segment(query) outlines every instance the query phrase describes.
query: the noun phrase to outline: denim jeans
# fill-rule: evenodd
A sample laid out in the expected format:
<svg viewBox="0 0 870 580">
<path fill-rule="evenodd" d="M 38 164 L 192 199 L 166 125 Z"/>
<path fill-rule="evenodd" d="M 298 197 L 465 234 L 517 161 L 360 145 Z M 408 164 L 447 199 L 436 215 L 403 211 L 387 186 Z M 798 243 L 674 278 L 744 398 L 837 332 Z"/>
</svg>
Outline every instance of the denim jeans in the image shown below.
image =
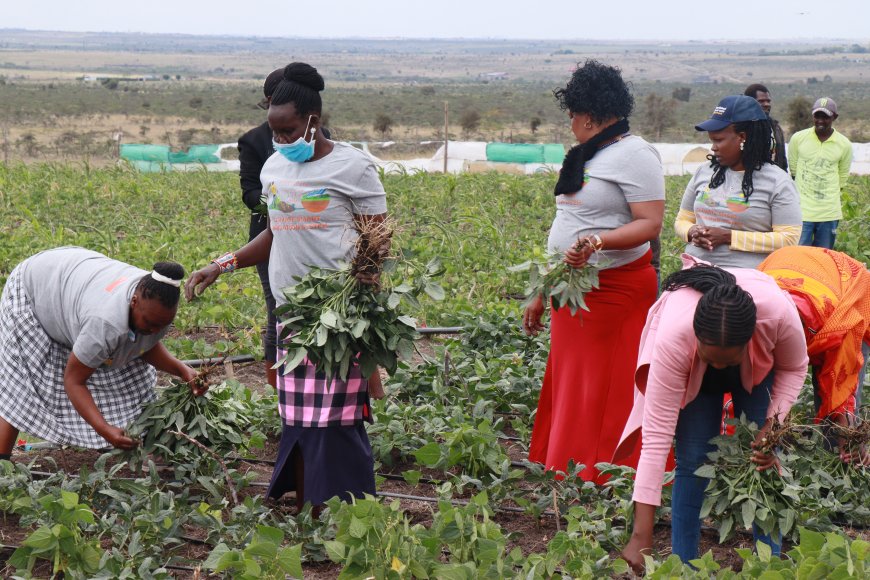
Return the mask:
<svg viewBox="0 0 870 580">
<path fill-rule="evenodd" d="M 856 409 L 860 407 L 865 400 L 862 392 L 866 390 L 864 383 L 868 366 L 868 358 L 870 358 L 870 346 L 866 343 L 862 343 L 862 353 L 864 361 L 862 368 L 859 373 L 856 397 Z"/>
<path fill-rule="evenodd" d="M 837 229 L 839 221 L 834 219 L 833 221 L 817 222 L 810 222 L 806 221 L 802 222 L 802 231 L 798 245 L 819 247 L 833 249 L 836 239 Z"/>
<path fill-rule="evenodd" d="M 715 448 L 709 441 L 719 434 L 723 407 L 723 393 L 713 394 L 706 392 L 699 392 L 698 396 L 680 411 L 675 436 L 676 472 L 672 495 L 672 552 L 680 557 L 686 563 L 698 557 L 701 524 L 700 512 L 709 480 L 693 474 L 707 459 L 707 453 Z M 738 384 L 732 387 L 731 391 L 736 418 L 745 413 L 746 418 L 760 426 L 765 423 L 774 375 L 772 370 L 759 385 L 755 386 L 751 394 Z M 761 541 L 771 546 L 774 555 L 779 555 L 781 539 L 776 541 L 754 529 L 756 541 Z"/>
</svg>

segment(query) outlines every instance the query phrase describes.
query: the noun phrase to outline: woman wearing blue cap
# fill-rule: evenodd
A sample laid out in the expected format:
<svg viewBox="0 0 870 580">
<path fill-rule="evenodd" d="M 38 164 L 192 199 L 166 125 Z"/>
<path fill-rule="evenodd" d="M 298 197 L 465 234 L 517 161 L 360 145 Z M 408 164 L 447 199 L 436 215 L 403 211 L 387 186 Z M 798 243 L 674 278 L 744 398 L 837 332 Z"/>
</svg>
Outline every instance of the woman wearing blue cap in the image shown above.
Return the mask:
<svg viewBox="0 0 870 580">
<path fill-rule="evenodd" d="M 675 224 L 676 235 L 687 242 L 686 253 L 719 266 L 754 268 L 771 252 L 782 247 L 796 245 L 800 236 L 802 222 L 799 195 L 790 176 L 771 161 L 771 124 L 755 98 L 735 94 L 721 100 L 709 119 L 697 125 L 696 130 L 707 131 L 712 145 L 710 164 L 699 168 L 687 186 Z"/>
</svg>

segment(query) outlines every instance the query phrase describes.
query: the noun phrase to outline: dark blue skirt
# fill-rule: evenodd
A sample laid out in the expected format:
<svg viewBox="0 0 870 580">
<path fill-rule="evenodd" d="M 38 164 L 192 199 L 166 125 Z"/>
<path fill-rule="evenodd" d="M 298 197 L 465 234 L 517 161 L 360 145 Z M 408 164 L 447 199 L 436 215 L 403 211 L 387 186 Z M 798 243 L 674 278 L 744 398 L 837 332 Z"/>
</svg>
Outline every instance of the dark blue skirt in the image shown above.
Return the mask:
<svg viewBox="0 0 870 580">
<path fill-rule="evenodd" d="M 285 493 L 296 490 L 292 456 L 294 451 L 302 454 L 304 469 L 304 501 L 316 506 L 335 496 L 347 501 L 353 497 L 362 498 L 364 494 L 375 495 L 374 461 L 368 437 L 364 425 L 319 427 L 307 427 L 289 426 L 284 424 L 275 467 L 267 493 L 269 497 L 277 499 Z"/>
</svg>

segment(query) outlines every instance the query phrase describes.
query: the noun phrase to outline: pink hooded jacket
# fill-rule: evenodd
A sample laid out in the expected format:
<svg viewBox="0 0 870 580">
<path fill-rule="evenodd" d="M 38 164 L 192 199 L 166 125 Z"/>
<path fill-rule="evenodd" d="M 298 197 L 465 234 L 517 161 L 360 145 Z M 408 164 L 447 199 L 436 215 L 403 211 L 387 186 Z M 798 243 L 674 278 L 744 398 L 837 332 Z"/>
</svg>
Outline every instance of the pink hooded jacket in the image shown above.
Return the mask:
<svg viewBox="0 0 870 580">
<path fill-rule="evenodd" d="M 633 496 L 633 501 L 660 506 L 665 465 L 673 440 L 680 411 L 697 396 L 707 367 L 698 357 L 692 317 L 702 294 L 688 287 L 671 292 L 665 292 L 651 308 L 642 334 L 636 373 L 634 405 L 614 456 L 614 462 L 631 453 L 640 438 L 642 443 Z M 756 328 L 741 365 L 741 378 L 744 386 L 749 392 L 774 369 L 775 375 L 767 417 L 778 416 L 782 418 L 789 412 L 805 380 L 808 362 L 804 332 L 794 303 L 769 275 L 751 269 L 725 268 L 737 278 L 738 285 L 751 294 L 757 307 Z M 685 254 L 681 257 L 686 268 L 702 261 Z"/>
</svg>

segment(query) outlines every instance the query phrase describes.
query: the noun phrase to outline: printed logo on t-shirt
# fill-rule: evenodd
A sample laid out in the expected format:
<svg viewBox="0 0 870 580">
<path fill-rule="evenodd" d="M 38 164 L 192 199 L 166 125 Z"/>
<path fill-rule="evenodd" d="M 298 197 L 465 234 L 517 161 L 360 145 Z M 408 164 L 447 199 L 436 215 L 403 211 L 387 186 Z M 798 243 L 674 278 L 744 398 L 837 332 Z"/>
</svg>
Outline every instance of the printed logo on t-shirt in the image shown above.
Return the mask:
<svg viewBox="0 0 870 580">
<path fill-rule="evenodd" d="M 112 293 L 117 287 L 129 279 L 125 276 L 121 276 L 110 283 L 104 290 L 109 293 Z"/>
<path fill-rule="evenodd" d="M 749 208 L 749 201 L 743 198 L 742 191 L 732 195 L 727 194 L 721 188 L 711 191 L 708 184 L 696 195 L 695 213 L 701 223 L 710 227 L 722 227 L 732 229 L 742 222 L 742 217 L 737 217 Z"/>
<path fill-rule="evenodd" d="M 731 211 L 737 213 L 741 213 L 745 211 L 749 208 L 749 202 L 741 192 L 729 195 L 720 189 L 711 192 L 709 185 L 702 189 L 700 193 L 696 196 L 696 201 L 712 208 L 726 208 Z"/>
<path fill-rule="evenodd" d="M 330 196 L 326 188 L 313 188 L 304 182 L 296 181 L 276 182 L 272 181 L 267 189 L 269 193 L 267 206 L 270 212 L 270 224 L 272 231 L 323 229 L 327 228 L 328 224 L 321 221 L 320 213 L 327 209 L 330 203 Z"/>
<path fill-rule="evenodd" d="M 301 198 L 301 203 L 304 209 L 312 213 L 318 213 L 324 210 L 328 207 L 331 198 L 325 188 L 320 189 L 311 191 L 304 194 Z"/>
</svg>

